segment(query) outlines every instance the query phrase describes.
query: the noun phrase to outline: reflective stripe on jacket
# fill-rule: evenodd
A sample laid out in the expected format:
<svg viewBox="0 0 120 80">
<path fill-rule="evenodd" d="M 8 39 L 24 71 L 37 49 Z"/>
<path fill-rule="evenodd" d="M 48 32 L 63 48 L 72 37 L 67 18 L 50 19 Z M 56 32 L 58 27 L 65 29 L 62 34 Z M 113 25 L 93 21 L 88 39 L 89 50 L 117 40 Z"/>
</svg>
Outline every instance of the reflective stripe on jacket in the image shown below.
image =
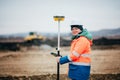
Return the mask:
<svg viewBox="0 0 120 80">
<path fill-rule="evenodd" d="M 70 64 L 81 65 L 91 66 L 90 65 L 91 60 L 90 56 L 91 48 L 90 49 L 91 43 L 86 37 L 82 36 L 77 39 L 74 39 L 71 44 L 71 48 L 70 52 L 71 52 L 69 56 L 68 54 L 68 58 L 70 62 L 71 60 Z"/>
</svg>

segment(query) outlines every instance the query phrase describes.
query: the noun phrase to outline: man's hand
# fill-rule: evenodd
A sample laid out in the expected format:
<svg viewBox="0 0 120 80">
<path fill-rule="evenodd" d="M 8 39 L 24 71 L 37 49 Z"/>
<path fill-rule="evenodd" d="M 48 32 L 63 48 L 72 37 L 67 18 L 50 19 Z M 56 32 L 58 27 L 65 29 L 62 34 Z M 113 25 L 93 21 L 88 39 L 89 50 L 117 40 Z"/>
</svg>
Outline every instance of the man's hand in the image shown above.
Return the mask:
<svg viewBox="0 0 120 80">
<path fill-rule="evenodd" d="M 61 57 L 56 57 L 56 61 L 59 63 Z"/>
</svg>

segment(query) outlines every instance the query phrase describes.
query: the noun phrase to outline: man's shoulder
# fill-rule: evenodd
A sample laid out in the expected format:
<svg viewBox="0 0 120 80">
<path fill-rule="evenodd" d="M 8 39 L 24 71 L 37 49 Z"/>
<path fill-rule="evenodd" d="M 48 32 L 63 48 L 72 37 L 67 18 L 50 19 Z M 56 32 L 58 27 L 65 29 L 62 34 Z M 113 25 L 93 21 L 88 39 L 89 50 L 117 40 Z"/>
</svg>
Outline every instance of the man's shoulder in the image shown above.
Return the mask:
<svg viewBox="0 0 120 80">
<path fill-rule="evenodd" d="M 82 40 L 86 40 L 88 39 L 84 36 L 81 36 L 77 39 L 80 40 L 78 39 Z"/>
</svg>

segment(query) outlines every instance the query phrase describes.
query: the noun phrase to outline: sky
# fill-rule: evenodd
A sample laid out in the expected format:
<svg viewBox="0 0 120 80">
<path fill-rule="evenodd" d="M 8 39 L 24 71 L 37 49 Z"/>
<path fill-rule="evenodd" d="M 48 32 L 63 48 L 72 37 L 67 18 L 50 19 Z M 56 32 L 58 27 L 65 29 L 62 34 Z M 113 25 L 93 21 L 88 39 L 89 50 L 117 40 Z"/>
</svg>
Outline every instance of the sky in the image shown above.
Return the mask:
<svg viewBox="0 0 120 80">
<path fill-rule="evenodd" d="M 38 32 L 57 33 L 58 29 L 58 22 L 56 21 L 54 21 L 53 16 L 57 16 L 55 15 L 61 16 L 65 16 L 65 20 L 60 22 L 60 32 L 62 33 L 66 33 L 70 32 L 70 25 L 75 24 L 83 25 L 84 27 L 85 28 L 90 31 L 97 31 L 103 29 L 110 29 L 119 28 L 120 26 L 120 0 L 0 0 L 0 34 L 8 34 L 17 33 L 28 32 L 33 31 Z"/>
</svg>

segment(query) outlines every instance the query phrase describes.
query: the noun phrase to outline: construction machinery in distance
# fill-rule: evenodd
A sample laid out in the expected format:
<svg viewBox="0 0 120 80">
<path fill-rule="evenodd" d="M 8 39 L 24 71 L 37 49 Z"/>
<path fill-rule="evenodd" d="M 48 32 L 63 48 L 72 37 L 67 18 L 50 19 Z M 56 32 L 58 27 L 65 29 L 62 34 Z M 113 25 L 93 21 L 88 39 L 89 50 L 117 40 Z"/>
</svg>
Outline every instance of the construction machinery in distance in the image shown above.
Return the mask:
<svg viewBox="0 0 120 80">
<path fill-rule="evenodd" d="M 18 37 L 20 36 L 14 37 L 0 37 L 0 50 L 11 50 L 15 51 L 20 50 L 21 47 L 25 47 L 36 46 L 40 46 L 41 45 L 41 41 L 42 41 L 46 38 L 44 36 L 40 35 L 35 32 L 30 32 L 28 36 L 24 37 Z"/>
</svg>

